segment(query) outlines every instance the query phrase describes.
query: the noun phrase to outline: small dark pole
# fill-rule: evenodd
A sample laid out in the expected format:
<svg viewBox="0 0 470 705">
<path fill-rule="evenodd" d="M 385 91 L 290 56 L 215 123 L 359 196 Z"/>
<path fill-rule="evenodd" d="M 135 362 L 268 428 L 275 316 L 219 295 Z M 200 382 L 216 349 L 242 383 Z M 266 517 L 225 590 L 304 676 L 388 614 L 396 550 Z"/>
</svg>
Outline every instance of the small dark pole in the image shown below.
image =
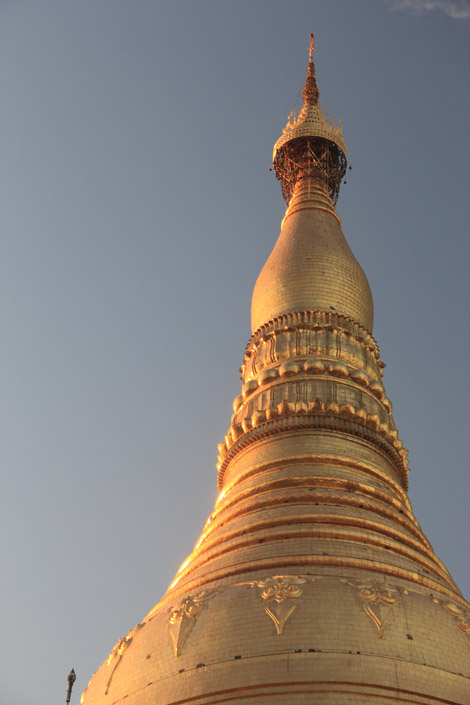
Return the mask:
<svg viewBox="0 0 470 705">
<path fill-rule="evenodd" d="M 68 686 L 66 700 L 66 705 L 69 705 L 72 691 L 73 685 L 76 679 L 76 675 L 74 670 L 73 668 L 67 676 Z"/>
</svg>

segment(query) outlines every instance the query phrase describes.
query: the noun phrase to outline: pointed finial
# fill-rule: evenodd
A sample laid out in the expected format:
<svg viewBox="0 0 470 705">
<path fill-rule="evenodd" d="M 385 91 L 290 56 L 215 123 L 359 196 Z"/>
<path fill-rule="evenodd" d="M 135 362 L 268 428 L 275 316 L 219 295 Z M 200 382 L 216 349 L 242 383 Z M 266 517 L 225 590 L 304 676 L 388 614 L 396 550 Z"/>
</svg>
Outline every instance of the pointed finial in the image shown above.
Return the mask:
<svg viewBox="0 0 470 705">
<path fill-rule="evenodd" d="M 305 86 L 303 90 L 303 98 L 304 104 L 318 104 L 319 94 L 316 82 L 315 71 L 312 55 L 315 49 L 314 44 L 314 33 L 310 33 L 309 57 L 309 61 Z"/>
<path fill-rule="evenodd" d="M 309 56 L 309 63 L 312 63 L 313 61 L 312 55 L 314 50 L 315 50 L 314 43 L 314 37 L 315 37 L 314 33 L 310 33 L 310 37 Z"/>
</svg>

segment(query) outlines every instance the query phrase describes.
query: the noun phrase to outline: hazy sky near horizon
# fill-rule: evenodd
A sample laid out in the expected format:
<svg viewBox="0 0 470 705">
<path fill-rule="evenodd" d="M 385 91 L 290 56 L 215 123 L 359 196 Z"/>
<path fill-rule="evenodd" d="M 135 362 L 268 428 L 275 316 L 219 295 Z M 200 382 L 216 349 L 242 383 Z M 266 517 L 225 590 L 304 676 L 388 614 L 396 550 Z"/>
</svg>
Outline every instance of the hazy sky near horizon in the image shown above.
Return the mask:
<svg viewBox="0 0 470 705">
<path fill-rule="evenodd" d="M 2 253 L 1 296 L 3 372 L 1 498 L 3 640 L 0 647 L 0 704 L 49 705 L 65 701 L 66 677 L 72 665 L 78 673 L 72 705 L 112 648 L 159 600 L 196 541 L 217 496 L 215 466 L 218 443 L 224 439 L 240 384 L 238 370 L 250 332 L 250 302 L 254 282 L 277 237 L 284 210 L 280 187 L 269 167 L 273 147 L 292 107 L 299 107 L 306 68 L 309 31 L 317 33 L 315 58 L 322 106 L 342 119 L 351 168 L 337 206 L 348 241 L 370 280 L 375 306 L 374 333 L 386 365 L 384 380 L 401 438 L 410 450 L 410 496 L 418 521 L 466 597 L 470 597 L 469 536 L 469 204 L 469 2 L 416 0 L 294 0 L 197 0 L 69 0 L 0 0 L 0 88 L 2 96 L 2 145 L 0 197 Z"/>
</svg>

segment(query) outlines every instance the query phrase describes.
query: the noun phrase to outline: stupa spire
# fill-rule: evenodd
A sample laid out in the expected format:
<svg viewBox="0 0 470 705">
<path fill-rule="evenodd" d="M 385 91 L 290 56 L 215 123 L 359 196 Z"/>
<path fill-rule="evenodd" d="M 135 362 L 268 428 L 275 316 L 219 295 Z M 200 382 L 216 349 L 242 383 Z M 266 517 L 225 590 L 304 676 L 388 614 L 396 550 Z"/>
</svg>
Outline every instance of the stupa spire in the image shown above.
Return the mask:
<svg viewBox="0 0 470 705">
<path fill-rule="evenodd" d="M 341 221 L 334 209 L 340 182 L 346 168 L 346 151 L 341 126 L 329 122 L 318 102 L 318 92 L 313 61 L 314 37 L 313 32 L 310 36 L 308 72 L 303 93 L 304 105 L 298 117 L 290 120 L 274 147 L 273 164 L 276 175 L 280 181 L 287 208 L 278 240 L 255 285 L 252 301 L 252 328 L 253 334 L 264 324 L 276 317 L 294 312 L 313 311 L 341 314 L 371 333 L 373 324 L 373 298 L 367 278 L 344 237 Z"/>
<path fill-rule="evenodd" d="M 313 174 L 320 174 L 327 186 L 333 205 L 337 201 L 341 180 L 345 174 L 347 163 L 347 152 L 342 133 L 342 123 L 328 118 L 319 103 L 319 93 L 316 81 L 315 67 L 313 62 L 314 34 L 310 34 L 309 58 L 306 81 L 303 91 L 303 106 L 298 116 L 291 114 L 281 136 L 276 142 L 273 152 L 273 166 L 276 176 L 281 183 L 283 195 L 287 206 L 292 197 L 296 183 L 301 179 Z"/>
<path fill-rule="evenodd" d="M 470 608 L 418 525 L 407 494 L 407 451 L 400 440 L 382 379 L 384 365 L 372 333 L 372 298 L 365 274 L 347 245 L 334 204 L 347 155 L 340 129 L 328 123 L 316 101 L 312 36 L 304 106 L 274 146 L 274 165 L 288 205 L 278 240 L 256 283 L 252 305 L 252 332 L 241 367 L 242 384 L 217 461 L 219 496 L 189 557 L 183 562 L 162 599 L 133 630 L 121 638 L 91 681 L 82 699 L 83 705 L 208 705 L 249 703 L 255 705 L 400 703 L 466 705 L 469 701 Z"/>
<path fill-rule="evenodd" d="M 303 98 L 304 104 L 317 104 L 319 99 L 319 93 L 316 81 L 315 70 L 313 59 L 313 51 L 315 50 L 314 43 L 314 33 L 310 33 L 309 58 L 309 62 L 307 72 L 306 82 L 303 91 Z"/>
<path fill-rule="evenodd" d="M 312 63 L 313 61 L 313 51 L 315 50 L 314 43 L 314 33 L 310 33 L 310 37 L 309 54 L 309 63 Z"/>
</svg>

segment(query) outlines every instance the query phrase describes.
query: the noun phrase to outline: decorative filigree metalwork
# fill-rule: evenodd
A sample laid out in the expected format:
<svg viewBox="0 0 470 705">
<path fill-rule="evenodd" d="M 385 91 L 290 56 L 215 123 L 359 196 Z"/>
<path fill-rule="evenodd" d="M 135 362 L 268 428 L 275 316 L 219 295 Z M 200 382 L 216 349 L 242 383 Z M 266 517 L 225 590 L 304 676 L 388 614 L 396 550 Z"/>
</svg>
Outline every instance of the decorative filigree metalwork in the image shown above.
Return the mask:
<svg viewBox="0 0 470 705">
<path fill-rule="evenodd" d="M 277 178 L 281 183 L 282 193 L 287 206 L 293 194 L 295 186 L 299 180 L 312 176 L 319 175 L 326 181 L 333 204 L 337 202 L 341 182 L 346 170 L 347 161 L 344 152 L 335 144 L 321 137 L 309 136 L 292 139 L 277 150 L 273 163 L 274 170 Z"/>
<path fill-rule="evenodd" d="M 337 201 L 341 181 L 346 169 L 347 154 L 342 133 L 341 121 L 337 127 L 335 120 L 332 124 L 319 104 L 319 94 L 312 55 L 314 50 L 314 35 L 311 34 L 306 82 L 303 91 L 303 107 L 298 116 L 292 112 L 282 135 L 275 144 L 273 154 L 273 167 L 277 177 L 281 183 L 284 200 L 288 206 L 297 181 L 308 176 L 320 176 L 324 178 L 328 186 L 333 204 Z"/>
</svg>

